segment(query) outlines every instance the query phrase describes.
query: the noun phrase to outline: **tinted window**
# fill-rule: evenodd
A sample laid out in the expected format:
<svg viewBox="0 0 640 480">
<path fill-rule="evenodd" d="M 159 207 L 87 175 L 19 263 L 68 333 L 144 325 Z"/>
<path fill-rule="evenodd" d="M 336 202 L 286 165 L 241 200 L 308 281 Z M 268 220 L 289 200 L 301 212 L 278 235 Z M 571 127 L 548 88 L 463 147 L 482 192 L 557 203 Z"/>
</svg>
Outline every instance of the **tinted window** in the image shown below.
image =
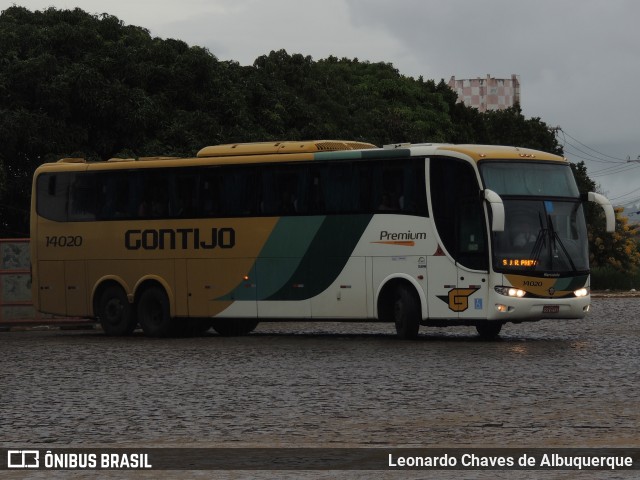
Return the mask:
<svg viewBox="0 0 640 480">
<path fill-rule="evenodd" d="M 471 165 L 463 161 L 447 157 L 437 158 L 430 159 L 430 180 L 433 214 L 438 233 L 445 247 L 458 263 L 472 269 L 488 270 L 488 257 L 486 228 L 484 211 L 479 188 L 475 171 Z"/>
<path fill-rule="evenodd" d="M 185 218 L 375 213 L 401 213 L 427 216 L 427 205 L 424 172 L 424 159 L 396 159 L 376 161 L 347 161 L 237 166 L 118 170 L 99 172 L 40 174 L 37 183 L 37 211 L 43 217 L 58 221 L 76 221 L 167 218 Z"/>
<path fill-rule="evenodd" d="M 46 173 L 39 176 L 37 182 L 37 196 L 36 203 L 38 213 L 45 218 L 56 221 L 67 221 L 67 216 L 68 200 L 70 183 L 74 180 L 75 174 L 52 174 Z"/>
<path fill-rule="evenodd" d="M 514 162 L 484 161 L 479 167 L 486 187 L 493 190 L 501 195 L 532 195 L 568 197 L 577 198 L 579 194 L 572 171 L 569 165 L 563 163 L 539 162 Z"/>
</svg>

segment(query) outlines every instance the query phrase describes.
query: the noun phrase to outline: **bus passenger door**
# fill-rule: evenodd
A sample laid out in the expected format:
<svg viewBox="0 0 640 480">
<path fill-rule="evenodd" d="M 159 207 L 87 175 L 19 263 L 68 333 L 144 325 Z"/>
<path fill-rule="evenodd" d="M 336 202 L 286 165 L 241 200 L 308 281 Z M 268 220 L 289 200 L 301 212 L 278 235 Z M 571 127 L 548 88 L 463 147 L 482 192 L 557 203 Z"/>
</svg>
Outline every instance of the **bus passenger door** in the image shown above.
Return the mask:
<svg viewBox="0 0 640 480">
<path fill-rule="evenodd" d="M 439 238 L 440 245 L 437 251 L 432 257 L 428 257 L 428 268 L 430 307 L 429 313 L 431 318 L 444 318 L 461 319 L 486 318 L 486 300 L 488 296 L 488 257 L 486 216 L 475 169 L 469 162 L 448 157 L 435 157 L 430 159 L 429 177 L 433 222 Z"/>
<path fill-rule="evenodd" d="M 449 257 L 447 257 L 439 246 L 434 255 L 427 257 L 427 296 L 429 319 L 454 319 L 458 317 L 454 301 L 457 287 L 457 267 Z"/>
<path fill-rule="evenodd" d="M 470 193 L 461 197 L 459 202 L 460 208 L 456 215 L 457 227 L 457 243 L 456 254 L 458 277 L 458 296 L 459 319 L 482 319 L 487 317 L 488 283 L 488 273 L 489 263 L 484 205 L 477 192 L 477 185 L 474 181 L 468 188 Z"/>
<path fill-rule="evenodd" d="M 438 254 L 427 258 L 427 262 L 429 318 L 434 319 L 443 319 L 482 318 L 486 316 L 486 303 L 488 283 L 488 272 L 470 270 L 459 263 L 455 264 L 448 256 Z"/>
<path fill-rule="evenodd" d="M 459 310 L 458 314 L 460 319 L 481 319 L 486 318 L 487 314 L 488 284 L 488 272 L 476 272 L 458 267 L 458 292 L 457 307 Z"/>
</svg>

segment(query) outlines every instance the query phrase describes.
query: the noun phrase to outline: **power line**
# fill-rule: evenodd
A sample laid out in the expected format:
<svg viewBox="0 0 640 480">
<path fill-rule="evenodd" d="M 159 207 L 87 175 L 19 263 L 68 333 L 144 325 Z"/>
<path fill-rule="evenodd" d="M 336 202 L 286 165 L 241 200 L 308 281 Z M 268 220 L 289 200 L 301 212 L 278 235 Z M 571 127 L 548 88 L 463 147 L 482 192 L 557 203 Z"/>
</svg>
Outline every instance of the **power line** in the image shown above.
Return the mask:
<svg viewBox="0 0 640 480">
<path fill-rule="evenodd" d="M 609 167 L 608 169 L 599 170 L 594 172 L 590 172 L 590 177 L 594 178 L 601 177 L 616 175 L 621 173 L 625 173 L 636 169 L 640 167 L 640 165 L 628 165 L 624 164 L 626 165 L 621 165 L 613 167 Z"/>
<path fill-rule="evenodd" d="M 640 187 L 626 193 L 625 194 L 610 198 L 611 201 L 620 199 L 638 191 L 640 191 Z M 630 202 L 633 203 L 633 202 L 634 201 Z"/>
<path fill-rule="evenodd" d="M 622 166 L 626 166 L 626 162 L 614 162 L 610 160 L 597 159 L 593 157 L 585 156 L 578 152 L 573 150 L 575 147 L 569 143 L 562 145 L 563 149 L 566 156 L 574 157 L 588 162 L 603 163 L 610 166 L 604 168 L 618 168 Z"/>
<path fill-rule="evenodd" d="M 584 151 L 577 147 L 573 146 L 577 150 L 582 152 L 592 157 L 601 161 L 608 161 L 599 157 L 603 157 L 605 157 L 614 160 L 618 162 L 626 163 L 629 159 L 624 159 L 606 154 L 594 149 L 583 143 L 568 133 L 563 129 L 561 127 L 557 127 L 557 131 L 562 133 L 566 143 L 571 143 L 566 141 L 566 137 L 568 137 L 583 147 L 599 155 L 598 157 L 594 156 L 594 155 Z"/>
<path fill-rule="evenodd" d="M 602 168 L 602 169 L 594 171 L 592 171 L 593 174 L 610 173 L 614 173 L 620 170 L 625 169 L 632 169 L 636 168 L 640 165 L 636 164 L 637 165 L 621 164 L 616 164 L 611 166 Z"/>
<path fill-rule="evenodd" d="M 607 165 L 602 168 L 589 172 L 589 178 L 599 178 L 615 176 L 622 174 L 627 175 L 640 167 L 640 154 L 636 160 L 631 160 L 629 156 L 626 159 L 606 154 L 587 145 L 574 137 L 559 126 L 549 129 L 555 133 L 563 148 L 566 155 L 584 160 L 591 163 L 599 163 Z M 635 207 L 640 203 L 640 197 L 637 192 L 639 192 L 640 188 L 635 189 L 614 197 L 610 197 L 610 200 L 615 201 L 624 208 Z M 640 211 L 633 213 L 640 214 Z"/>
</svg>

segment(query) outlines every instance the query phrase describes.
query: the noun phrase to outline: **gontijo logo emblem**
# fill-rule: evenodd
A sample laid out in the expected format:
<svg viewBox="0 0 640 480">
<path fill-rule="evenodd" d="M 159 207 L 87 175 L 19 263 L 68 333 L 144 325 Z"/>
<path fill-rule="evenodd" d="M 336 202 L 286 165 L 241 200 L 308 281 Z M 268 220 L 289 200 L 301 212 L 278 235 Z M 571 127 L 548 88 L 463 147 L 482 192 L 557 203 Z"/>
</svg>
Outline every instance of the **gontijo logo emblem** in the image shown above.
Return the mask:
<svg viewBox="0 0 640 480">
<path fill-rule="evenodd" d="M 461 312 L 466 311 L 469 307 L 469 297 L 480 288 L 455 288 L 450 290 L 447 295 L 438 296 L 438 298 L 447 303 L 448 303 L 449 309 L 455 312 Z"/>
</svg>

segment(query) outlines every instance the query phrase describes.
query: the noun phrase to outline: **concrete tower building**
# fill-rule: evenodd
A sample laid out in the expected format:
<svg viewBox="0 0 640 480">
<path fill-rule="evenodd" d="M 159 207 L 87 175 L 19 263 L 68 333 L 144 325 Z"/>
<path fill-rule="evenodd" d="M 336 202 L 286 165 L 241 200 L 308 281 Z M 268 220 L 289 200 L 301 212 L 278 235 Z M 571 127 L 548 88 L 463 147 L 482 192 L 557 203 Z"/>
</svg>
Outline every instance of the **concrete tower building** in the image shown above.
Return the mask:
<svg viewBox="0 0 640 480">
<path fill-rule="evenodd" d="M 494 78 L 489 75 L 485 78 L 467 79 L 457 79 L 453 75 L 448 83 L 449 87 L 458 94 L 459 102 L 463 102 L 465 105 L 476 108 L 481 112 L 504 109 L 512 106 L 520 102 L 520 84 L 519 75 L 512 74 L 510 79 L 502 79 Z"/>
</svg>

